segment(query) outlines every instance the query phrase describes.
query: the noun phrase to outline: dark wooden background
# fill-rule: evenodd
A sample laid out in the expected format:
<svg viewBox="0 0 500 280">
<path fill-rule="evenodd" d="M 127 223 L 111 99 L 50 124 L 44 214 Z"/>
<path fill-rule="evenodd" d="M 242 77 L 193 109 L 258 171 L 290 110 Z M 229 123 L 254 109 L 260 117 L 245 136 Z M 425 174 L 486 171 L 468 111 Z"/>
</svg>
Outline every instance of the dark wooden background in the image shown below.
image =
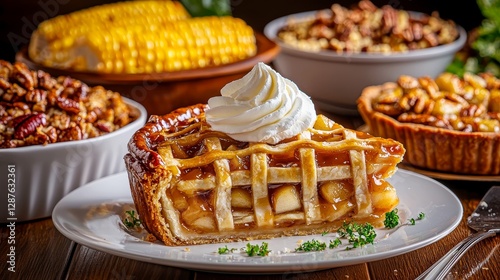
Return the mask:
<svg viewBox="0 0 500 280">
<path fill-rule="evenodd" d="M 27 44 L 31 33 L 41 21 L 60 14 L 64 14 L 87 7 L 117 1 L 105 0 L 0 0 L 0 59 L 14 61 L 15 53 L 23 46 Z M 234 16 L 242 18 L 257 31 L 262 31 L 266 23 L 278 17 L 293 13 L 326 8 L 336 2 L 344 6 L 349 6 L 359 1 L 346 0 L 338 1 L 314 0 L 230 0 Z M 374 4 L 380 7 L 384 5 L 390 5 L 397 8 L 427 13 L 438 11 L 443 18 L 453 20 L 468 30 L 480 24 L 482 17 L 475 0 L 468 0 L 461 2 L 449 0 L 441 0 L 437 1 L 427 0 L 372 0 Z"/>
</svg>

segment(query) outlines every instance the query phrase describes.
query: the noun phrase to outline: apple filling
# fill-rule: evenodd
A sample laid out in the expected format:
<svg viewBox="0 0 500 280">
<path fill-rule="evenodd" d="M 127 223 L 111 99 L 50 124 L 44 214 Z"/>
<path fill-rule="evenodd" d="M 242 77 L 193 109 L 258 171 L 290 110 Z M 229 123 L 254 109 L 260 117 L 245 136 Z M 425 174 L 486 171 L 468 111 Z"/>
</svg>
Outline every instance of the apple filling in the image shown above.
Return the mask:
<svg viewBox="0 0 500 280">
<path fill-rule="evenodd" d="M 395 189 L 382 179 L 393 173 L 395 165 L 400 161 L 404 150 L 397 142 L 390 141 L 384 142 L 359 132 L 348 131 L 320 115 L 313 131 L 274 145 L 239 142 L 210 129 L 206 124 L 200 123 L 185 128 L 165 137 L 166 141 L 157 148 L 172 172 L 172 178 L 166 190 L 166 196 L 171 202 L 183 230 L 197 233 L 228 232 L 246 229 L 273 228 L 291 228 L 299 226 L 382 215 L 396 206 L 398 201 Z M 360 138 L 371 142 L 366 147 L 359 144 Z"/>
</svg>

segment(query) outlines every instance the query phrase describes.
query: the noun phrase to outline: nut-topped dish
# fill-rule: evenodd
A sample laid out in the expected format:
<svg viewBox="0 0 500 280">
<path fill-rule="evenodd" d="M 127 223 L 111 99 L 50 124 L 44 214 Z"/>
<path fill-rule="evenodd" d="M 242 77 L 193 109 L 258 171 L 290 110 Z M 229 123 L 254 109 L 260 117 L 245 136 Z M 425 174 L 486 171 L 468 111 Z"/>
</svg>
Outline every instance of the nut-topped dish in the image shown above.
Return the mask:
<svg viewBox="0 0 500 280">
<path fill-rule="evenodd" d="M 0 190 L 0 198 L 7 202 L 7 198 L 14 194 L 16 199 L 15 215 L 18 221 L 26 221 L 50 216 L 55 205 L 63 196 L 81 185 L 96 179 L 119 172 L 126 168 L 121 159 L 126 152 L 126 144 L 134 132 L 143 125 L 146 120 L 147 113 L 143 106 L 101 86 L 91 87 L 79 80 L 66 76 L 54 77 L 43 71 L 30 69 L 19 61 L 12 64 L 6 61 L 0 61 L 0 165 L 5 167 L 0 172 L 0 177 L 9 179 L 9 186 Z M 6 222 L 10 216 L 6 206 L 0 213 L 0 222 Z"/>
<path fill-rule="evenodd" d="M 407 150 L 405 161 L 417 167 L 426 169 L 459 174 L 480 175 L 500 175 L 500 153 L 498 148 L 500 144 L 500 80 L 491 74 L 482 73 L 478 75 L 467 73 L 461 78 L 453 74 L 445 72 L 434 79 L 427 76 L 417 77 L 402 75 L 397 81 L 375 86 L 366 87 L 358 101 L 359 110 L 371 133 L 378 136 L 393 138 L 401 142 Z"/>
<path fill-rule="evenodd" d="M 385 180 L 394 173 L 405 152 L 403 146 L 395 140 L 373 137 L 365 133 L 347 129 L 321 115 L 316 115 L 312 101 L 292 82 L 284 78 L 264 63 L 259 63 L 242 79 L 231 82 L 221 89 L 221 95 L 210 99 L 208 104 L 201 104 L 179 109 L 163 116 L 152 116 L 147 124 L 136 133 L 129 143 L 129 152 L 125 157 L 132 195 L 143 226 L 154 236 L 168 245 L 186 245 L 236 241 L 292 235 L 304 235 L 338 229 L 343 223 L 348 221 L 369 222 L 376 226 L 382 226 L 385 213 L 395 208 L 399 201 L 395 188 Z"/>
<path fill-rule="evenodd" d="M 87 139 L 97 137 L 115 131 L 137 119 L 139 112 L 130 108 L 119 93 L 107 90 L 101 86 L 91 87 L 80 81 L 66 76 L 54 77 L 41 70 L 35 71 L 28 68 L 25 64 L 18 62 L 13 64 L 0 60 L 0 148 L 11 148 L 52 143 Z"/>
<path fill-rule="evenodd" d="M 428 48 L 450 43 L 458 39 L 459 33 L 454 22 L 450 20 L 444 20 L 435 12 L 430 15 L 413 13 L 405 10 L 396 9 L 389 5 L 379 8 L 370 1 L 362 0 L 355 6 L 348 8 L 336 3 L 332 5 L 330 9 L 319 11 L 307 19 L 297 19 L 289 17 L 285 26 L 278 30 L 277 37 L 287 45 L 307 51 L 316 51 L 329 50 L 339 53 L 383 53 L 387 54 Z"/>
<path fill-rule="evenodd" d="M 444 71 L 453 59 L 455 54 L 465 44 L 467 35 L 464 29 L 452 21 L 440 18 L 438 14 L 426 14 L 394 8 L 388 5 L 377 7 L 369 1 L 363 0 L 349 8 L 334 4 L 328 9 L 298 13 L 276 19 L 268 23 L 264 30 L 265 35 L 280 46 L 281 52 L 273 62 L 277 70 L 287 78 L 291 79 L 314 99 L 317 106 L 325 111 L 349 115 L 358 115 L 356 101 L 364 87 L 396 80 L 402 73 L 416 77 L 426 75 L 433 77 Z"/>
</svg>

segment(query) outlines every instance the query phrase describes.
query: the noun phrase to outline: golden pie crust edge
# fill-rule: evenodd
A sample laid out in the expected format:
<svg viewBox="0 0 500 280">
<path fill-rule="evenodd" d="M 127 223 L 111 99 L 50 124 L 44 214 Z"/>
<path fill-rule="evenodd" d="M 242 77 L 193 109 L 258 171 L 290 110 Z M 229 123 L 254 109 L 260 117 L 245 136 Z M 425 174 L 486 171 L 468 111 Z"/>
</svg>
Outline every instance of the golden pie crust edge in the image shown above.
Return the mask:
<svg viewBox="0 0 500 280">
<path fill-rule="evenodd" d="M 164 169 L 158 168 L 163 164 L 163 160 L 159 154 L 152 149 L 150 136 L 162 130 L 170 131 L 174 131 L 175 127 L 181 123 L 190 124 L 197 122 L 199 114 L 203 114 L 208 105 L 203 104 L 197 104 L 192 106 L 178 109 L 173 111 L 167 115 L 163 116 L 152 115 L 146 124 L 133 135 L 128 144 L 129 153 L 124 156 L 125 163 L 129 181 L 131 193 L 136 209 L 140 216 L 142 226 L 150 233 L 167 245 L 181 245 L 182 241 L 178 239 L 172 233 L 169 229 L 169 225 L 160 214 L 161 206 L 157 195 L 155 186 L 159 184 L 159 180 L 164 176 Z"/>
<path fill-rule="evenodd" d="M 402 123 L 391 117 L 373 109 L 372 102 L 380 93 L 383 88 L 395 86 L 394 82 L 381 85 L 366 87 L 357 101 L 358 111 L 369 128 L 369 132 L 375 136 L 393 139 L 402 143 L 406 150 L 404 161 L 420 168 L 449 173 L 476 175 L 500 175 L 500 134 L 483 132 L 464 132 L 445 129 L 412 123 Z"/>
</svg>

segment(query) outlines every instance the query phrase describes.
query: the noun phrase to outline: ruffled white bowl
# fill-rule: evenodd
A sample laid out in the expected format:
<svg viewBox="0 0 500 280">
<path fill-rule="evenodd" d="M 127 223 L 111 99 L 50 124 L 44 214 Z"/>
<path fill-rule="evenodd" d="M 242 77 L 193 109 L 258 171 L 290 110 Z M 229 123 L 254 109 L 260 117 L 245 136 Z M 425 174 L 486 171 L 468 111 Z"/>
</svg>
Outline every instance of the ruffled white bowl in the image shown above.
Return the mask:
<svg viewBox="0 0 500 280">
<path fill-rule="evenodd" d="M 52 211 L 57 202 L 68 193 L 88 182 L 126 170 L 123 158 L 127 151 L 127 144 L 134 132 L 144 125 L 147 117 L 146 109 L 140 104 L 124 97 L 125 102 L 133 109 L 140 113 L 138 119 L 119 129 L 106 135 L 90 139 L 49 144 L 45 146 L 40 145 L 5 149 L 0 149 L 0 204 L 4 207 L 0 208 L 0 223 L 5 223 L 11 221 L 27 221 L 51 216 Z"/>
</svg>

